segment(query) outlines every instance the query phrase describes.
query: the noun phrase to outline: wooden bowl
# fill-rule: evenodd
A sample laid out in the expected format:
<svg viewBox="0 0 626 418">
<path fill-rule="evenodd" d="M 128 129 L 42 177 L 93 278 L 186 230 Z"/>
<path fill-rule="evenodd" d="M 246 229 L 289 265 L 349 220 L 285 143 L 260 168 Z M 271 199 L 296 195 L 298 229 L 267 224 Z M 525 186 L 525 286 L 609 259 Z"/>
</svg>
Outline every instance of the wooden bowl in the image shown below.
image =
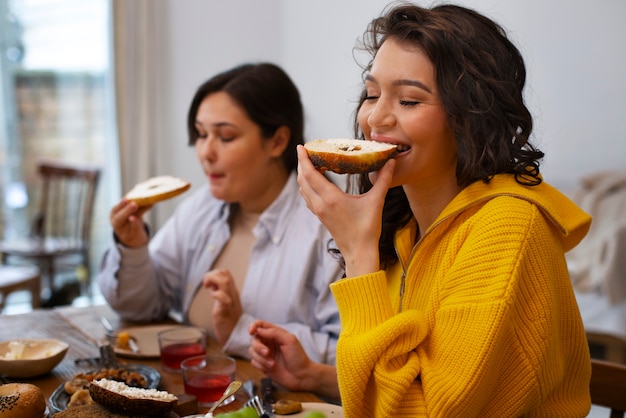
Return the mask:
<svg viewBox="0 0 626 418">
<path fill-rule="evenodd" d="M 45 374 L 49 372 L 60 363 L 66 354 L 69 347 L 67 343 L 54 339 L 17 339 L 0 343 L 0 374 L 16 378 L 29 378 Z"/>
</svg>

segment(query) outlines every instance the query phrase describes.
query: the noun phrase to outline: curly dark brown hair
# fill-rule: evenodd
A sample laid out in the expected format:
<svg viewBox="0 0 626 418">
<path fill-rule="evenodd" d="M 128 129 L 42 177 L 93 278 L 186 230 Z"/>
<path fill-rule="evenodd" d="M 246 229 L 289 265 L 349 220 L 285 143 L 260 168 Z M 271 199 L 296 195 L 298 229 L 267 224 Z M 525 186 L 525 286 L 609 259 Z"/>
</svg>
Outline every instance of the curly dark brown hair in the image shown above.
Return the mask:
<svg viewBox="0 0 626 418">
<path fill-rule="evenodd" d="M 477 181 L 489 182 L 494 175 L 502 173 L 514 174 L 518 183 L 531 186 L 540 184 L 542 180 L 539 169 L 539 162 L 544 154 L 528 142 L 533 126 L 532 117 L 524 102 L 523 91 L 526 79 L 526 70 L 522 54 L 508 38 L 504 29 L 497 23 L 471 9 L 447 4 L 426 9 L 407 2 L 390 6 L 382 15 L 371 22 L 356 49 L 366 51 L 371 58 L 363 70 L 363 76 L 369 73 L 377 52 L 383 43 L 390 38 L 418 47 L 428 56 L 435 69 L 437 89 L 443 106 L 448 116 L 448 121 L 454 132 L 458 156 L 456 175 L 458 185 L 463 188 Z M 393 240 L 396 231 L 407 223 L 412 217 L 408 201 L 401 187 L 389 189 L 385 202 L 380 247 L 381 266 L 385 267 L 396 262 Z M 363 193 L 372 187 L 367 175 L 361 175 L 349 181 L 349 187 Z M 364 138 L 357 121 L 358 110 L 367 96 L 363 91 L 354 116 L 355 136 Z"/>
</svg>

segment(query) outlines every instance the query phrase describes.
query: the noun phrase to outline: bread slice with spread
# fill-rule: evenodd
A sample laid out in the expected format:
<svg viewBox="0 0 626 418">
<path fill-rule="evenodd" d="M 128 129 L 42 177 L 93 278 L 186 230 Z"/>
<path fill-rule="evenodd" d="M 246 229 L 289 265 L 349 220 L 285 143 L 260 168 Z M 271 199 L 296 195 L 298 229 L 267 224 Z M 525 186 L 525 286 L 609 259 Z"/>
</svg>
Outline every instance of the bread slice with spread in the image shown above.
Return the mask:
<svg viewBox="0 0 626 418">
<path fill-rule="evenodd" d="M 398 146 L 393 144 L 367 140 L 332 138 L 334 139 L 320 139 L 307 142 L 304 146 L 314 166 L 323 171 L 328 170 L 340 174 L 354 174 L 365 173 L 379 170 L 384 165 L 386 161 L 395 156 L 398 152 Z"/>
</svg>

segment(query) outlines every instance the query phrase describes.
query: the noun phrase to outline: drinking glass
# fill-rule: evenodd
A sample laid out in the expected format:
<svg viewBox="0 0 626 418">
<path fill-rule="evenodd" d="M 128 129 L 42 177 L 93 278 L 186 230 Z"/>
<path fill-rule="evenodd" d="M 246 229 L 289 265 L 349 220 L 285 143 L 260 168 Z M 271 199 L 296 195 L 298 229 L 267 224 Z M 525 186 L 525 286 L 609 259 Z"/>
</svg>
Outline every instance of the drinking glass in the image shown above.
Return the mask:
<svg viewBox="0 0 626 418">
<path fill-rule="evenodd" d="M 161 361 L 163 366 L 167 371 L 174 372 L 180 372 L 182 361 L 188 358 L 205 354 L 207 345 L 207 338 L 206 331 L 201 328 L 183 326 L 185 327 L 177 327 L 159 332 L 158 337 Z"/>
<path fill-rule="evenodd" d="M 236 366 L 236 362 L 234 358 L 221 354 L 212 354 L 188 358 L 182 362 L 182 368 L 184 388 L 185 394 L 194 395 L 198 400 L 198 404 L 203 407 L 210 407 L 215 402 L 219 400 L 228 386 L 235 378 Z M 234 400 L 234 395 L 224 401 L 223 405 L 230 403 Z"/>
</svg>

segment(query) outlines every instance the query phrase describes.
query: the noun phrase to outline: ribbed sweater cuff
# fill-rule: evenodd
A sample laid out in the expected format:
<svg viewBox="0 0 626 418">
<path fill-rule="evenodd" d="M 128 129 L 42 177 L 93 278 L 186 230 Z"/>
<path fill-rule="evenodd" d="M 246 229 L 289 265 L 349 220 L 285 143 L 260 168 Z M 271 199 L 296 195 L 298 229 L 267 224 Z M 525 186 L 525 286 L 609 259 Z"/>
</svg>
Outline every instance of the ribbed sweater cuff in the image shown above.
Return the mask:
<svg viewBox="0 0 626 418">
<path fill-rule="evenodd" d="M 342 334 L 347 335 L 360 334 L 378 325 L 394 314 L 388 294 L 386 276 L 383 270 L 374 273 L 341 280 L 331 284 L 331 290 L 336 300 L 339 310 L 342 326 Z"/>
</svg>

